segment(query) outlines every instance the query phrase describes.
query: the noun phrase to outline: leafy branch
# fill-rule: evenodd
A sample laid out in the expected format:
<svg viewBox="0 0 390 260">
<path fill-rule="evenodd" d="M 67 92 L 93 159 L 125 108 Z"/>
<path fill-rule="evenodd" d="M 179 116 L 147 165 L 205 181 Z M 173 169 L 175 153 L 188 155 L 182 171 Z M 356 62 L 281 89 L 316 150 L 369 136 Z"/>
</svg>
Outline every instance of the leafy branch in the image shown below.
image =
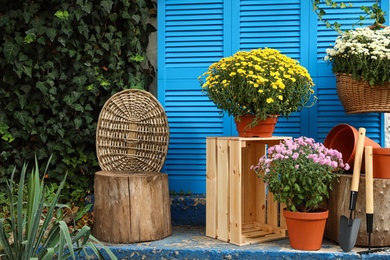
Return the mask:
<svg viewBox="0 0 390 260">
<path fill-rule="evenodd" d="M 327 7 L 344 9 L 353 7 L 353 4 L 351 3 L 338 2 L 330 0 L 312 0 L 312 4 L 313 10 L 317 15 L 320 21 L 322 21 L 326 26 L 326 28 L 330 28 L 336 31 L 340 34 L 342 33 L 341 27 L 342 25 L 337 22 L 330 23 L 326 18 L 325 20 L 324 17 L 327 13 L 321 5 L 323 2 Z M 376 2 L 370 6 L 361 6 L 360 8 L 366 15 L 360 15 L 358 21 L 352 24 L 352 28 L 358 25 L 361 26 L 363 25 L 363 21 L 367 19 L 374 20 L 374 24 L 370 27 L 373 29 L 379 29 L 383 27 L 383 25 L 386 21 L 385 17 L 387 13 L 380 8 L 377 0 Z"/>
</svg>

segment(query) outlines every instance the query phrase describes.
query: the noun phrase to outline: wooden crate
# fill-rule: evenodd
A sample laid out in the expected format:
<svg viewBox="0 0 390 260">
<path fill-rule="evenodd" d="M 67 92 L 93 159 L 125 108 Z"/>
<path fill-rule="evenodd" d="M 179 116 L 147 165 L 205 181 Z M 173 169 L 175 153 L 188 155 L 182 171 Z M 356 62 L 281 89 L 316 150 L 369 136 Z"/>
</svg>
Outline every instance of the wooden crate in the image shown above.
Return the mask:
<svg viewBox="0 0 390 260">
<path fill-rule="evenodd" d="M 260 157 L 265 154 L 268 147 L 277 144 L 282 140 L 289 137 L 252 138 L 232 137 L 208 137 L 206 141 L 206 151 L 207 155 L 206 164 L 206 236 L 237 245 L 245 245 L 275 240 L 287 237 L 287 230 L 284 217 L 281 213 L 283 206 L 273 200 L 273 193 L 267 192 L 265 184 L 257 176 L 254 171 L 250 169 L 251 165 L 256 165 Z"/>
</svg>

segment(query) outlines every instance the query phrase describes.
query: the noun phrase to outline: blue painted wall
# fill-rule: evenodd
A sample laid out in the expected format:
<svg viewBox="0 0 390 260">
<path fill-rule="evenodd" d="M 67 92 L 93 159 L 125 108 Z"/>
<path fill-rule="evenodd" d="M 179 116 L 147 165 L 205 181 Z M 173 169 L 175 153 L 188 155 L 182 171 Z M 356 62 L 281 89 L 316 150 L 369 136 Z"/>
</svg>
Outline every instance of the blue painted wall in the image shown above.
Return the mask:
<svg viewBox="0 0 390 260">
<path fill-rule="evenodd" d="M 275 48 L 298 61 L 308 69 L 316 85 L 317 105 L 294 114 L 288 119 L 280 118 L 274 135 L 297 136 L 303 135 L 312 137 L 318 141 L 323 141 L 331 128 L 340 123 L 347 123 L 357 127 L 365 127 L 370 138 L 384 145 L 384 116 L 378 113 L 351 115 L 345 113 L 336 94 L 335 79 L 330 67 L 322 60 L 326 50 L 334 41 L 337 34 L 322 23 L 317 21 L 317 16 L 312 10 L 310 0 L 190 0 L 158 0 L 158 98 L 167 113 L 170 129 L 170 143 L 166 162 L 163 171 L 169 174 L 170 190 L 198 193 L 205 193 L 205 171 L 206 153 L 205 142 L 207 136 L 226 136 L 237 135 L 233 119 L 222 115 L 202 92 L 197 77 L 205 72 L 210 65 L 223 57 L 232 55 L 239 50 L 247 50 L 263 47 Z M 350 17 L 345 9 L 329 9 L 334 20 Z M 348 12 L 360 12 L 361 0 L 353 0 L 356 9 L 348 9 Z M 384 0 L 381 4 L 384 10 L 389 10 L 389 1 Z M 363 2 L 369 4 L 376 2 L 372 0 Z"/>
</svg>

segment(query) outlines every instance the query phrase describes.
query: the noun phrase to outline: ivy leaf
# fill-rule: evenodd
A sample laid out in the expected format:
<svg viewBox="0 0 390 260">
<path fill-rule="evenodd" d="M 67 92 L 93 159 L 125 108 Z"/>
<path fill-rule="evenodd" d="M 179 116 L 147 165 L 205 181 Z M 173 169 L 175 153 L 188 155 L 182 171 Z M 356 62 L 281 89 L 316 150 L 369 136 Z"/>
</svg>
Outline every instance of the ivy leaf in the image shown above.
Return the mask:
<svg viewBox="0 0 390 260">
<path fill-rule="evenodd" d="M 106 13 L 110 13 L 112 8 L 113 2 L 114 1 L 108 0 L 104 0 L 101 2 L 101 6 L 108 12 Z"/>
<path fill-rule="evenodd" d="M 2 78 L 4 83 L 6 83 L 10 85 L 14 85 L 16 81 L 16 79 L 12 73 L 4 73 L 3 78 Z"/>
<path fill-rule="evenodd" d="M 26 125 L 29 119 L 29 115 L 27 111 L 23 110 L 24 111 L 16 111 L 14 115 L 15 119 L 18 120 L 19 123 L 24 126 Z"/>
<path fill-rule="evenodd" d="M 42 133 L 41 131 L 39 135 L 43 143 L 46 143 L 47 141 L 47 135 L 43 130 Z"/>
<path fill-rule="evenodd" d="M 46 34 L 50 40 L 52 42 L 53 42 L 57 34 L 57 30 L 53 28 L 48 28 L 46 32 Z"/>
<path fill-rule="evenodd" d="M 20 47 L 17 45 L 11 42 L 6 42 L 5 44 L 4 42 L 3 53 L 5 57 L 7 62 L 9 63 L 13 62 L 20 50 Z"/>
<path fill-rule="evenodd" d="M 61 10 L 57 11 L 54 15 L 58 18 L 62 20 L 68 20 L 69 16 L 69 15 L 68 11 L 64 10 L 66 11 L 59 11 Z"/>
<path fill-rule="evenodd" d="M 23 72 L 28 76 L 31 78 L 32 78 L 32 60 L 28 60 L 22 67 Z"/>
<path fill-rule="evenodd" d="M 74 98 L 71 97 L 71 95 L 66 95 L 63 99 L 63 100 L 67 105 L 71 106 L 74 102 L 75 101 Z"/>
<path fill-rule="evenodd" d="M 76 104 L 74 107 L 75 110 L 80 112 L 84 112 L 84 109 L 82 105 L 80 104 Z"/>
<path fill-rule="evenodd" d="M 46 94 L 48 90 L 48 89 L 45 84 L 44 82 L 40 81 L 39 80 L 36 84 L 36 88 L 37 88 L 42 92 L 40 93 Z"/>
<path fill-rule="evenodd" d="M 75 76 L 77 77 L 73 78 L 72 82 L 76 84 L 79 88 L 80 87 L 84 86 L 85 82 L 86 82 L 87 78 L 86 76 Z"/>
<path fill-rule="evenodd" d="M 22 110 L 23 109 L 24 109 L 27 103 L 28 99 L 27 100 L 27 95 L 18 93 L 17 91 L 16 93 L 18 97 L 19 104 Z"/>
<path fill-rule="evenodd" d="M 82 1 L 78 0 L 77 3 L 78 4 L 80 5 L 83 11 L 89 14 L 91 13 L 92 7 L 92 3 L 88 1 L 85 1 L 86 2 L 85 4 L 83 3 L 84 1 L 80 0 Z"/>
<path fill-rule="evenodd" d="M 133 20 L 137 23 L 139 23 L 141 18 L 139 15 L 132 15 Z"/>
<path fill-rule="evenodd" d="M 57 133 L 63 138 L 65 134 L 65 129 L 61 128 L 57 130 Z"/>
<path fill-rule="evenodd" d="M 142 55 L 136 54 L 135 56 L 131 56 L 130 59 L 130 60 L 138 62 L 140 62 L 144 61 L 144 57 Z"/>
<path fill-rule="evenodd" d="M 75 128 L 78 129 L 81 127 L 82 123 L 82 119 L 78 118 L 75 118 L 74 121 Z"/>
</svg>

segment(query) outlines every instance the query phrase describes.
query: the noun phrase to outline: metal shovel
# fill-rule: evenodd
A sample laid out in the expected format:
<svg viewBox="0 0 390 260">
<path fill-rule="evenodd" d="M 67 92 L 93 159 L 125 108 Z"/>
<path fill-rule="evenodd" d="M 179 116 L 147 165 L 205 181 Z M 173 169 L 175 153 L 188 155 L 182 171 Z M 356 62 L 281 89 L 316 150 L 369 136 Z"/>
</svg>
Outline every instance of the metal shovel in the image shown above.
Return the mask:
<svg viewBox="0 0 390 260">
<path fill-rule="evenodd" d="M 349 210 L 350 208 L 350 214 L 349 218 L 343 215 L 340 217 L 339 234 L 339 242 L 340 246 L 344 252 L 350 252 L 355 245 L 361 222 L 361 219 L 353 219 L 352 216 L 355 209 L 358 193 L 359 182 L 360 176 L 361 167 L 364 145 L 366 129 L 364 128 L 359 128 L 359 133 L 358 137 L 356 150 L 355 155 L 353 172 L 351 188 Z"/>
</svg>

